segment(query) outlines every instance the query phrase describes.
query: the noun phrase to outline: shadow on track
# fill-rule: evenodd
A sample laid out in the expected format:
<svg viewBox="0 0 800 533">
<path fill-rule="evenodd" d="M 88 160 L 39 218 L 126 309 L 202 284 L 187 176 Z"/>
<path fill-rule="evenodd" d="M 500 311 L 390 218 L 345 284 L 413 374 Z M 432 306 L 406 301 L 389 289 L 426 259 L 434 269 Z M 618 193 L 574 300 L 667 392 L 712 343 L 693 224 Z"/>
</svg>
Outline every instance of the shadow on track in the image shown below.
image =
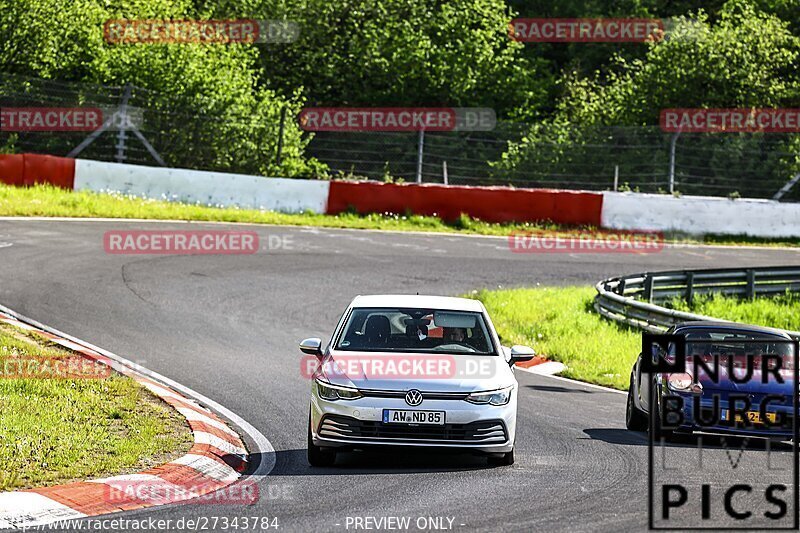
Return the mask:
<svg viewBox="0 0 800 533">
<path fill-rule="evenodd" d="M 498 467 L 489 466 L 486 457 L 453 451 L 404 450 L 400 451 L 389 450 L 385 451 L 369 450 L 339 453 L 335 465 L 331 467 L 312 467 L 307 463 L 306 448 L 301 449 L 283 450 L 275 452 L 276 464 L 269 476 L 345 475 L 396 474 L 404 474 L 485 470 Z M 261 458 L 258 453 L 250 456 L 251 464 L 256 465 Z"/>
<path fill-rule="evenodd" d="M 525 387 L 533 390 L 545 392 L 566 393 L 574 393 L 593 394 L 597 392 L 602 393 L 606 391 L 595 391 L 577 388 L 568 388 L 559 386 L 539 385 L 526 385 Z"/>
</svg>

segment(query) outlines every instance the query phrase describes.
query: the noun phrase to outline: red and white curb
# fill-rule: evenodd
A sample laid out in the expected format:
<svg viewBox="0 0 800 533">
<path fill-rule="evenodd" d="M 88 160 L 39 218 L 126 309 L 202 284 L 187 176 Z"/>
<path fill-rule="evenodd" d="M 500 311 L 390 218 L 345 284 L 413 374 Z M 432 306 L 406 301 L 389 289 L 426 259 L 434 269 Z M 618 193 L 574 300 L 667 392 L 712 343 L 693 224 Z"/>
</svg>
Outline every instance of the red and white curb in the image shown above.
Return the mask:
<svg viewBox="0 0 800 533">
<path fill-rule="evenodd" d="M 533 360 L 515 364 L 515 368 L 519 370 L 535 374 L 552 376 L 565 370 L 566 366 L 560 362 L 548 360 L 540 356 L 536 356 L 532 359 Z"/>
<path fill-rule="evenodd" d="M 31 331 L 35 331 L 52 341 L 92 361 L 98 361 L 135 380 L 174 408 L 185 417 L 193 433 L 194 443 L 187 454 L 169 463 L 138 473 L 48 487 L 0 493 L 0 529 L 29 527 L 63 520 L 76 519 L 173 503 L 185 503 L 187 494 L 207 495 L 236 483 L 248 468 L 248 452 L 239 435 L 210 410 L 188 396 L 194 396 L 230 418 L 253 439 L 258 452 L 267 458 L 259 464 L 252 476 L 264 476 L 274 467 L 274 450 L 268 440 L 250 425 L 223 407 L 191 390 L 158 375 L 110 353 L 24 318 L 10 310 L 0 306 L 0 321 Z M 180 500 L 158 502 L 136 499 L 133 494 L 109 497 L 111 491 L 137 483 L 151 484 L 174 488 L 171 494 L 182 495 Z M 178 388 L 188 391 L 188 395 L 177 393 Z M 202 487 L 202 491 L 197 494 L 197 487 Z"/>
<path fill-rule="evenodd" d="M 534 359 L 528 362 L 518 363 L 514 366 L 518 370 L 551 378 L 572 384 L 604 391 L 614 393 L 627 395 L 627 391 L 621 390 L 576 380 L 557 375 L 567 369 L 566 365 L 560 362 L 548 360 L 537 355 Z"/>
</svg>

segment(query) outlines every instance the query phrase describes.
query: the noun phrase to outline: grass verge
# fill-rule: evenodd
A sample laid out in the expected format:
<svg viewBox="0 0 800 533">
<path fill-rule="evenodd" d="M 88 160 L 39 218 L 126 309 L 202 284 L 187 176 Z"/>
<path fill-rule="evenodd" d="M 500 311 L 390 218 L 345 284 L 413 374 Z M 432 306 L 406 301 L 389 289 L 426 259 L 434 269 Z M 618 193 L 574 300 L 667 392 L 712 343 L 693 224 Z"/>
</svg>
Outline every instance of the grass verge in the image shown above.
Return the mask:
<svg viewBox="0 0 800 533">
<path fill-rule="evenodd" d="M 62 372 L 43 371 L 65 361 L 85 360 L 40 335 L 0 323 L 0 451 L 0 491 L 53 485 L 96 477 L 137 472 L 167 462 L 184 454 L 191 446 L 192 436 L 188 426 L 180 414 L 128 377 L 113 373 L 103 379 L 65 379 Z M 23 373 L 20 368 L 39 370 L 30 374 Z"/>
<path fill-rule="evenodd" d="M 551 235 L 573 235 L 588 231 L 600 238 L 607 232 L 590 228 L 567 227 L 548 223 L 491 224 L 463 215 L 455 221 L 444 221 L 437 217 L 406 214 L 366 214 L 345 213 L 337 215 L 322 215 L 309 212 L 296 214 L 233 208 L 224 208 L 145 199 L 115 194 L 103 194 L 86 191 L 74 192 L 46 185 L 22 188 L 0 184 L 0 216 L 18 216 L 157 219 L 248 223 L 315 227 L 456 233 L 505 236 L 514 231 L 546 232 Z M 706 236 L 701 239 L 677 235 L 665 235 L 666 240 L 675 242 L 738 245 L 744 244 L 770 246 L 800 246 L 800 239 L 772 240 L 741 236 Z"/>
<path fill-rule="evenodd" d="M 565 364 L 568 368 L 560 375 L 579 380 L 622 389 L 627 389 L 630 370 L 641 346 L 641 333 L 601 318 L 591 307 L 595 291 L 592 287 L 572 287 L 558 288 L 545 287 L 526 289 L 483 290 L 471 295 L 484 303 L 504 344 L 508 345 L 517 344 L 529 345 L 542 355 Z"/>
<path fill-rule="evenodd" d="M 706 297 L 697 297 L 691 306 L 684 301 L 679 299 L 670 302 L 669 307 L 703 315 L 721 318 L 741 323 L 774 327 L 794 331 L 800 331 L 800 295 L 788 293 L 771 298 L 759 298 L 751 301 L 717 295 Z"/>
<path fill-rule="evenodd" d="M 482 301 L 489 312 L 501 338 L 506 345 L 521 344 L 532 346 L 538 353 L 566 365 L 567 369 L 562 373 L 565 377 L 626 390 L 631 368 L 641 348 L 641 332 L 604 319 L 591 308 L 595 292 L 592 287 L 574 287 L 558 288 L 544 287 L 527 289 L 514 289 L 474 292 L 471 296 Z M 696 300 L 692 307 L 676 300 L 672 306 L 701 314 L 744 323 L 782 328 L 796 331 L 800 330 L 800 297 L 789 295 L 774 298 L 756 300 L 752 302 L 718 296 Z"/>
</svg>

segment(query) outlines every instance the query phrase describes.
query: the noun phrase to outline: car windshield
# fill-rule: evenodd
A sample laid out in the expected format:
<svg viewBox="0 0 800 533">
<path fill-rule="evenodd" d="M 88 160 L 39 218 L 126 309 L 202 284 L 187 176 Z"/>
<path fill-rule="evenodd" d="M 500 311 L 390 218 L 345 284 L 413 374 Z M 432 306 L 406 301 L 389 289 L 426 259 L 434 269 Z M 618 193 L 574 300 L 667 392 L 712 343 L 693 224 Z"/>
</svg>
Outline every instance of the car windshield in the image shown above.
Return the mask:
<svg viewBox="0 0 800 533">
<path fill-rule="evenodd" d="M 338 338 L 335 349 L 345 351 L 419 352 L 424 353 L 451 353 L 477 355 L 496 355 L 482 313 L 449 310 L 394 308 L 354 308 L 351 312 L 346 324 Z"/>
</svg>

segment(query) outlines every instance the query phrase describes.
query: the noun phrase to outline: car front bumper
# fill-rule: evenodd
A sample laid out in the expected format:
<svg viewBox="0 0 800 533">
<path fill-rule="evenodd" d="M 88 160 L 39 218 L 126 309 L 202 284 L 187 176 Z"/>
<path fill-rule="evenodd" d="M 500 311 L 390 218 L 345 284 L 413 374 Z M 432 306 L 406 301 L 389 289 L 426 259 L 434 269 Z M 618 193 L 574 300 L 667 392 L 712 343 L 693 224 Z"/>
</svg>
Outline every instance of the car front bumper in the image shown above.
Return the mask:
<svg viewBox="0 0 800 533">
<path fill-rule="evenodd" d="M 327 401 L 312 393 L 311 410 L 311 428 L 312 440 L 315 446 L 350 449 L 385 446 L 453 448 L 482 453 L 505 453 L 511 451 L 514 445 L 516 424 L 516 389 L 505 406 L 477 405 L 458 399 L 431 399 L 416 407 L 409 407 L 402 398 L 384 398 L 366 397 L 355 400 Z M 387 424 L 383 423 L 383 409 L 445 411 L 445 426 Z"/>
</svg>

